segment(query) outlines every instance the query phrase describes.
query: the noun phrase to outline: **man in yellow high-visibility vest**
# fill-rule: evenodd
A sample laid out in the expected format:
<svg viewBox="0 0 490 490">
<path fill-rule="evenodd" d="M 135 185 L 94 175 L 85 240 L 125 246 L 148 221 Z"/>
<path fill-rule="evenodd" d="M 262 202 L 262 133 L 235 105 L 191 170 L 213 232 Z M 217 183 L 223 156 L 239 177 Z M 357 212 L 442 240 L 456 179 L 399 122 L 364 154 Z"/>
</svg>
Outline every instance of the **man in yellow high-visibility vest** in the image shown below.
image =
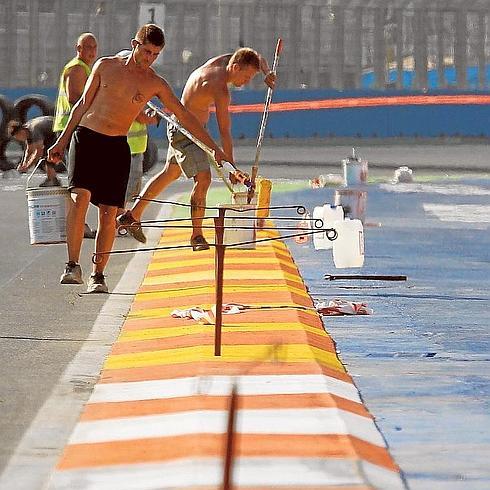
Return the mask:
<svg viewBox="0 0 490 490">
<path fill-rule="evenodd" d="M 95 37 L 92 33 L 87 32 L 80 35 L 77 40 L 76 47 L 76 56 L 67 63 L 62 70 L 60 77 L 54 122 L 53 123 L 53 131 L 58 134 L 62 132 L 66 126 L 72 107 L 81 97 L 86 82 L 91 72 L 93 64 L 97 56 L 97 41 Z M 84 238 L 95 238 L 96 232 L 90 228 L 88 224 L 85 223 Z"/>
<path fill-rule="evenodd" d="M 97 55 L 97 41 L 94 35 L 90 33 L 84 33 L 79 36 L 76 46 L 77 55 L 66 64 L 63 69 L 60 76 L 58 96 L 56 103 L 56 109 L 53 127 L 54 132 L 62 132 L 66 126 L 73 105 L 78 101 L 82 94 L 86 82 L 91 72 L 92 67 Z"/>
</svg>

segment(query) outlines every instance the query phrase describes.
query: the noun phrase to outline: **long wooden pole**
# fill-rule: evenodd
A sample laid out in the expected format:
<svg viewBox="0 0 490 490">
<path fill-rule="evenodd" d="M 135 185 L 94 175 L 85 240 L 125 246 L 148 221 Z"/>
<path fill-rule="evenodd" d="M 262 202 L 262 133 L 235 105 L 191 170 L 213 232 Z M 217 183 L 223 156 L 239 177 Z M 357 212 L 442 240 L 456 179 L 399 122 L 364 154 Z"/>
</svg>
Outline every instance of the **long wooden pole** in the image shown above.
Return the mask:
<svg viewBox="0 0 490 490">
<path fill-rule="evenodd" d="M 251 172 L 252 191 L 249 192 L 248 201 L 249 205 L 253 197 L 253 189 L 255 189 L 255 182 L 258 172 L 258 168 L 262 144 L 265 133 L 269 110 L 272 98 L 273 88 L 269 87 L 267 91 L 266 99 L 257 141 L 255 160 L 254 161 Z M 272 71 L 276 72 L 279 56 L 282 50 L 282 39 L 279 38 L 276 45 L 273 62 Z"/>
<path fill-rule="evenodd" d="M 235 422 L 237 406 L 237 400 L 238 398 L 236 386 L 233 385 L 228 413 L 228 420 L 226 444 L 226 449 L 224 467 L 223 486 L 223 490 L 232 490 L 233 486 L 233 463 L 235 447 Z"/>
<path fill-rule="evenodd" d="M 222 319 L 223 291 L 224 261 L 225 247 L 224 242 L 224 227 L 225 209 L 221 207 L 218 211 L 218 217 L 214 217 L 215 225 L 215 278 L 216 282 L 215 291 L 215 302 L 216 306 L 215 321 L 215 356 L 221 356 L 221 341 Z"/>
</svg>

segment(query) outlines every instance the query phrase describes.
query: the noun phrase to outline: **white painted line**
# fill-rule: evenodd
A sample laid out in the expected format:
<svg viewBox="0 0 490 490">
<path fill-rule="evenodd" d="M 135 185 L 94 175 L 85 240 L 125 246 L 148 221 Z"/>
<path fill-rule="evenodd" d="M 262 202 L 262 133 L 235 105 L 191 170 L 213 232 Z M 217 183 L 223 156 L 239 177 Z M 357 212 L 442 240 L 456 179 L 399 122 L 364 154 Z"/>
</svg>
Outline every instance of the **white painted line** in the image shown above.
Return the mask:
<svg viewBox="0 0 490 490">
<path fill-rule="evenodd" d="M 384 447 L 385 443 L 372 419 L 334 408 L 307 408 L 303 409 L 268 409 L 238 410 L 236 431 L 243 434 L 280 434 L 309 435 L 332 434 L 351 435 L 375 445 Z M 169 437 L 205 433 L 222 434 L 226 432 L 228 412 L 217 410 L 197 410 L 161 415 L 153 415 L 81 422 L 76 427 L 70 439 L 70 444 L 84 444 L 163 437 Z"/>
<path fill-rule="evenodd" d="M 286 458 L 262 457 L 260 458 L 237 458 L 234 463 L 233 481 L 238 486 L 300 486 L 306 490 L 311 486 L 326 488 L 330 486 L 354 486 L 369 485 L 380 490 L 402 490 L 407 489 L 398 473 L 354 459 L 328 458 Z M 55 476 L 51 490 L 171 490 L 202 486 L 218 488 L 222 483 L 222 459 L 214 458 L 190 458 L 162 463 L 127 465 L 64 471 L 59 471 Z"/>
<path fill-rule="evenodd" d="M 380 184 L 379 188 L 386 191 L 396 193 L 420 193 L 448 195 L 475 196 L 486 196 L 490 195 L 490 190 L 484 187 L 472 185 L 450 184 L 420 183 L 400 183 L 398 184 Z"/>
<path fill-rule="evenodd" d="M 330 393 L 356 402 L 361 403 L 358 391 L 354 384 L 321 374 L 319 375 L 277 375 L 215 376 L 195 378 L 180 378 L 176 379 L 119 383 L 101 383 L 96 386 L 88 403 L 117 402 L 158 399 L 165 399 L 203 394 L 211 396 L 225 396 L 231 394 L 233 383 L 237 385 L 238 390 L 241 395 L 268 395 L 314 393 Z"/>
<path fill-rule="evenodd" d="M 449 204 L 451 205 L 441 204 L 423 203 L 423 207 L 425 211 L 434 215 L 440 220 L 445 222 L 466 223 L 471 223 L 482 229 L 488 228 L 490 221 L 490 206 L 486 205 L 460 204 Z"/>
<path fill-rule="evenodd" d="M 103 363 L 117 336 L 127 313 L 133 301 L 134 295 L 109 295 L 99 314 L 87 339 L 62 375 L 22 438 L 0 477 L 0 490 L 31 490 L 43 488 L 50 476 L 90 394 L 90 391 L 77 391 L 73 389 L 80 381 L 95 383 L 100 373 Z M 129 263 L 114 291 L 136 292 L 146 272 L 152 254 L 141 253 L 135 255 Z M 150 243 L 157 243 L 162 231 L 154 228 L 148 235 Z M 168 215 L 170 208 L 163 205 L 159 213 L 159 220 Z"/>
</svg>

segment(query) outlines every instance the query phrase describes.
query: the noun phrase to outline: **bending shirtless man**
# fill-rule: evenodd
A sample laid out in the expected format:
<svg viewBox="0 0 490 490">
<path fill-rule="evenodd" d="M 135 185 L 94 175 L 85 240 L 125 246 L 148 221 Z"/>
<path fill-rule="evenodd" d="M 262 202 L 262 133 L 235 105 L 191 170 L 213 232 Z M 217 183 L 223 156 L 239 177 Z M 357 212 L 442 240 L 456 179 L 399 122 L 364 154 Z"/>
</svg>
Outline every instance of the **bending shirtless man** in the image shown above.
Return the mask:
<svg viewBox="0 0 490 490">
<path fill-rule="evenodd" d="M 275 82 L 275 74 L 270 71 L 267 62 L 255 51 L 249 48 L 240 48 L 235 53 L 222 55 L 209 60 L 190 75 L 184 88 L 181 101 L 184 106 L 195 115 L 204 128 L 207 124 L 212 106 L 216 106 L 216 114 L 223 150 L 233 164 L 233 144 L 231 134 L 231 124 L 229 112 L 230 98 L 228 83 L 240 88 L 249 83 L 260 70 L 266 75 L 264 82 L 271 88 Z M 205 211 L 206 197 L 211 181 L 210 165 L 207 154 L 168 123 L 167 132 L 169 145 L 166 164 L 163 170 L 149 181 L 131 209 L 118 218 L 118 224 L 123 225 L 140 222 L 144 210 L 150 200 L 155 198 L 183 172 L 187 178 L 194 178 L 194 184 L 191 196 L 191 214 L 193 229 L 191 237 L 191 244 L 194 250 L 204 250 L 210 248 L 202 234 L 202 223 Z M 132 226 L 127 230 L 139 241 L 145 244 L 146 238 L 139 226 Z"/>
<path fill-rule="evenodd" d="M 98 260 L 88 282 L 87 293 L 107 292 L 104 271 L 115 238 L 115 220 L 118 207 L 123 207 L 130 167 L 130 152 L 127 141 L 128 130 L 136 116 L 140 113 L 148 100 L 155 96 L 176 116 L 187 129 L 201 139 L 215 151 L 217 160 L 221 162 L 225 156 L 197 119 L 179 101 L 166 81 L 155 73 L 151 66 L 163 48 L 165 41 L 162 29 L 154 24 L 147 24 L 140 28 L 131 42 L 132 54 L 128 58 L 114 57 L 102 58 L 96 62 L 86 84 L 81 98 L 74 106 L 67 124 L 57 141 L 49 150 L 49 160 L 59 162 L 63 156 L 64 150 L 71 136 L 69 155 L 69 186 L 72 202 L 67 219 L 67 235 L 68 261 L 60 280 L 62 284 L 83 284 L 79 259 L 84 229 L 85 216 L 90 201 L 98 207 L 98 229 L 95 245 L 95 256 Z"/>
</svg>

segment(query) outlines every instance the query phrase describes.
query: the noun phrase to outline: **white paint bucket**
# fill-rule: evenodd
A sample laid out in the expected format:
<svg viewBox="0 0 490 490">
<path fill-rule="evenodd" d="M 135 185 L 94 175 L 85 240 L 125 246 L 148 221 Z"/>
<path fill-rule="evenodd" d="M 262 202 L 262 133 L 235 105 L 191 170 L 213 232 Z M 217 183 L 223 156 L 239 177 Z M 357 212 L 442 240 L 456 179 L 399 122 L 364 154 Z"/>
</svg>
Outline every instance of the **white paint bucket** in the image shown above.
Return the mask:
<svg viewBox="0 0 490 490">
<path fill-rule="evenodd" d="M 255 249 L 256 231 L 255 224 L 256 210 L 254 205 L 240 204 L 223 204 L 219 206 L 226 209 L 225 216 L 224 245 L 234 245 L 233 248 L 248 249 Z"/>
<path fill-rule="evenodd" d="M 344 180 L 344 186 L 355 186 L 362 185 L 366 184 L 367 180 L 368 170 L 368 162 L 354 156 L 342 160 L 342 164 Z"/>
<path fill-rule="evenodd" d="M 340 205 L 343 208 L 345 216 L 354 219 L 358 219 L 364 222 L 367 200 L 367 191 L 359 189 L 345 188 L 335 190 L 334 202 L 336 206 Z"/>
<path fill-rule="evenodd" d="M 27 180 L 27 187 L 26 191 L 28 208 L 28 216 L 30 239 L 30 245 L 62 243 L 66 241 L 66 217 L 68 209 L 69 192 L 67 188 L 63 187 L 37 187 L 29 188 L 30 180 L 34 173 L 41 163 L 41 160 Z"/>
<path fill-rule="evenodd" d="M 338 237 L 333 243 L 333 255 L 334 263 L 336 268 L 345 268 L 362 267 L 364 263 L 364 239 L 363 226 L 361 221 L 356 219 L 346 219 L 342 221 L 335 222 L 334 227 L 338 233 Z"/>
</svg>

